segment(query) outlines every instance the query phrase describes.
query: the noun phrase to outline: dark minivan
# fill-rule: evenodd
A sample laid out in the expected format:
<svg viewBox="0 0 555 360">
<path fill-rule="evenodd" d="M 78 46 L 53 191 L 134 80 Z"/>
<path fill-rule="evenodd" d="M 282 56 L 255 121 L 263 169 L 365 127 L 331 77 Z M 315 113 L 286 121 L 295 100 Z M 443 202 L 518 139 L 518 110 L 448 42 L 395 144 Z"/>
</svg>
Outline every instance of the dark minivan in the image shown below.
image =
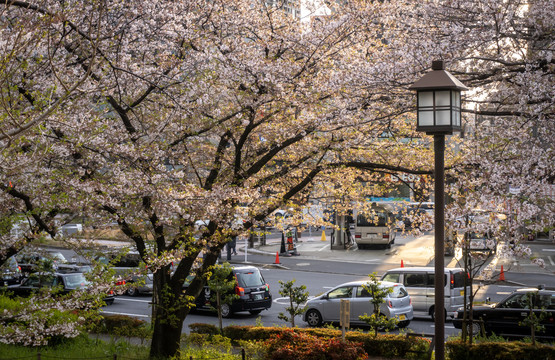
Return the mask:
<svg viewBox="0 0 555 360">
<path fill-rule="evenodd" d="M 236 280 L 235 293 L 239 297 L 234 299 L 231 305 L 227 304 L 221 304 L 222 317 L 229 317 L 236 312 L 248 311 L 253 315 L 259 314 L 262 310 L 269 309 L 272 304 L 272 297 L 270 291 L 269 286 L 264 279 L 258 268 L 251 266 L 233 267 L 233 275 Z M 209 288 L 206 286 L 196 300 L 196 308 L 200 310 L 209 310 L 216 305 L 210 301 L 211 294 Z"/>
</svg>

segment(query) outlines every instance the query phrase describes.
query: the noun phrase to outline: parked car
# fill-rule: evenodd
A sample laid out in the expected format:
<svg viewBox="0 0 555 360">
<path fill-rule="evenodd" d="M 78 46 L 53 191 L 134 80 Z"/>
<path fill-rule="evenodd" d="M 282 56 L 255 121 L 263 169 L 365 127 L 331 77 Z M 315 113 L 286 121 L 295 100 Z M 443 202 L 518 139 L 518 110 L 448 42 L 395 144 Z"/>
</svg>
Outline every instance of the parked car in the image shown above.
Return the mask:
<svg viewBox="0 0 555 360">
<path fill-rule="evenodd" d="M 9 286 L 7 287 L 7 291 L 13 293 L 14 296 L 18 296 L 25 297 L 29 296 L 33 293 L 38 291 L 42 288 L 52 288 L 57 286 L 61 286 L 60 294 L 66 294 L 73 290 L 84 289 L 90 285 L 83 273 L 33 273 L 22 281 L 21 284 Z M 109 305 L 113 304 L 115 298 L 113 294 L 108 294 L 104 299 L 105 303 Z"/>
<path fill-rule="evenodd" d="M 69 223 L 71 224 L 66 224 L 62 226 L 61 226 L 60 230 L 62 235 L 66 236 L 79 233 L 83 231 L 83 225 L 79 223 Z"/>
<path fill-rule="evenodd" d="M 247 311 L 254 315 L 258 315 L 262 310 L 269 309 L 272 304 L 272 296 L 268 285 L 262 275 L 259 269 L 253 266 L 241 266 L 237 267 L 233 267 L 231 276 L 236 279 L 236 285 L 234 291 L 238 298 L 234 299 L 231 304 L 221 304 L 222 317 L 229 317 L 238 312 Z M 208 310 L 215 308 L 216 304 L 211 299 L 211 292 L 208 286 L 205 286 L 204 289 L 196 299 L 195 303 L 197 310 Z M 188 286 L 185 283 L 185 288 Z"/>
<path fill-rule="evenodd" d="M 368 281 L 356 281 L 339 285 L 317 297 L 307 301 L 304 314 L 303 319 L 310 326 L 320 326 L 324 323 L 335 323 L 340 321 L 340 303 L 342 299 L 346 299 L 350 300 L 350 323 L 355 324 L 363 325 L 367 324 L 358 317 L 365 314 L 371 315 L 374 310 L 374 305 L 370 302 L 371 296 L 363 286 Z M 379 285 L 384 288 L 391 288 L 394 290 L 385 298 L 385 302 L 380 307 L 380 312 L 390 318 L 394 317 L 399 319 L 398 327 L 403 328 L 408 326 L 413 317 L 413 309 L 410 296 L 405 288 L 402 284 L 382 281 Z"/>
<path fill-rule="evenodd" d="M 15 256 L 21 269 L 23 276 L 27 277 L 32 273 L 37 271 L 52 270 L 56 270 L 59 264 L 67 263 L 67 260 L 61 252 L 54 250 L 41 249 L 31 252 L 22 252 Z"/>
<path fill-rule="evenodd" d="M 497 304 L 480 306 L 474 306 L 473 311 L 473 319 L 479 321 L 472 323 L 473 330 L 473 334 L 478 334 L 480 330 L 480 321 L 482 321 L 485 332 L 488 336 L 493 334 L 507 338 L 522 338 L 531 336 L 531 329 L 529 325 L 520 325 L 524 320 L 530 316 L 532 311 L 539 320 L 544 329 L 535 331 L 535 335 L 538 340 L 555 341 L 555 291 L 542 289 L 526 288 L 516 290 Z M 464 308 L 460 308 L 456 313 L 453 323 L 455 328 L 462 329 Z M 531 310 L 529 297 L 531 297 Z"/>
<path fill-rule="evenodd" d="M 434 319 L 435 313 L 435 267 L 403 267 L 387 270 L 380 280 L 399 283 L 403 284 L 411 297 L 414 313 L 418 316 L 430 316 Z M 469 277 L 462 268 L 444 268 L 444 296 L 445 316 L 453 317 L 458 308 L 464 304 L 464 282 L 465 276 Z M 469 283 L 467 284 L 467 300 L 470 293 Z"/>
<path fill-rule="evenodd" d="M 20 283 L 23 277 L 19 264 L 15 256 L 11 256 L 13 257 L 8 258 L 6 262 L 0 267 L 0 286 L 7 286 L 16 284 Z"/>
<path fill-rule="evenodd" d="M 130 251 L 121 256 L 117 253 L 107 253 L 97 257 L 96 260 L 106 265 L 111 265 L 115 273 L 121 280 L 119 283 L 124 282 L 126 283 L 126 294 L 130 296 L 137 296 L 140 294 L 151 294 L 153 291 L 153 274 L 148 271 L 143 275 L 144 270 L 140 267 L 146 267 L 137 251 Z"/>
</svg>

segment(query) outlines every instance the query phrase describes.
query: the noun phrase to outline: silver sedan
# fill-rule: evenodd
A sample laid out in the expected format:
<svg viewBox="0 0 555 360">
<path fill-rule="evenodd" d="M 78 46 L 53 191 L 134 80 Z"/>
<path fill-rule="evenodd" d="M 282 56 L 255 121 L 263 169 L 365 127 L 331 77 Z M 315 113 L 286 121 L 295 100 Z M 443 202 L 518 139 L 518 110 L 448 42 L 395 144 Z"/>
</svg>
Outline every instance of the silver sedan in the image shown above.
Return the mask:
<svg viewBox="0 0 555 360">
<path fill-rule="evenodd" d="M 309 326 L 320 326 L 324 323 L 340 322 L 340 303 L 342 299 L 346 299 L 350 301 L 350 323 L 364 325 L 364 321 L 360 320 L 359 316 L 366 314 L 371 315 L 374 309 L 374 305 L 370 302 L 371 296 L 367 290 L 363 286 L 367 281 L 356 281 L 340 285 L 317 297 L 308 301 L 305 306 L 305 311 L 303 320 L 307 322 Z M 391 288 L 392 292 L 385 298 L 385 302 L 380 307 L 380 313 L 384 315 L 388 318 L 396 317 L 399 321 L 398 326 L 402 328 L 407 326 L 413 318 L 413 309 L 410 297 L 408 293 L 402 284 L 389 282 L 380 282 L 380 287 L 387 288 Z"/>
</svg>

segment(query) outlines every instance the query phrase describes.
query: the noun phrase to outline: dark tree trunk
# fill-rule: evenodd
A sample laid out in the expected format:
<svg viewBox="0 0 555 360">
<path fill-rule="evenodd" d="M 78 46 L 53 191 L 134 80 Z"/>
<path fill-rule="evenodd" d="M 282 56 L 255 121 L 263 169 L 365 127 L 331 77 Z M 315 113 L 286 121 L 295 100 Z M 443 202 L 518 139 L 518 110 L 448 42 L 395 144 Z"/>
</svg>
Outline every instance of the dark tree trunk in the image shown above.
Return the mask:
<svg viewBox="0 0 555 360">
<path fill-rule="evenodd" d="M 205 257 L 201 268 L 196 272 L 197 276 L 191 283 L 185 291 L 183 285 L 194 259 L 184 258 L 181 262 L 174 274 L 170 278 L 169 271 L 157 271 L 154 275 L 153 308 L 152 312 L 153 332 L 150 353 L 150 358 L 155 359 L 175 357 L 179 353 L 180 347 L 180 342 L 184 320 L 189 313 L 191 304 L 188 298 L 194 299 L 199 295 L 204 285 L 203 276 L 198 276 L 205 273 L 216 262 L 220 248 L 213 248 Z"/>
</svg>

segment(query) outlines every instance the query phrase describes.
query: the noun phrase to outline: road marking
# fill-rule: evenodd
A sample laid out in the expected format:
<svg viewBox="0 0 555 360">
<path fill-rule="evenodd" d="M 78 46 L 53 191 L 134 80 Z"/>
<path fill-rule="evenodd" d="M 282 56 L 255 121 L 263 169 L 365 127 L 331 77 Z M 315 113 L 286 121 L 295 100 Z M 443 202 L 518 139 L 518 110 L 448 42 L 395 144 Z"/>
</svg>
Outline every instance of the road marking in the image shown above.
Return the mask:
<svg viewBox="0 0 555 360">
<path fill-rule="evenodd" d="M 542 249 L 542 251 L 548 252 L 546 251 L 553 252 L 555 251 L 555 249 Z"/>
<path fill-rule="evenodd" d="M 555 266 L 555 262 L 553 260 L 551 256 L 548 256 L 548 258 L 552 266 Z"/>
<path fill-rule="evenodd" d="M 329 245 L 326 245 L 324 246 L 318 250 L 316 251 L 322 251 L 328 249 Z"/>
<path fill-rule="evenodd" d="M 455 327 L 451 325 L 445 325 L 444 327 L 448 329 L 455 329 Z M 431 325 L 432 328 L 435 328 L 435 325 Z"/>
<path fill-rule="evenodd" d="M 378 262 L 382 260 L 379 259 L 370 259 L 366 260 L 363 261 L 367 262 Z"/>
<path fill-rule="evenodd" d="M 296 264 L 296 266 L 309 266 L 312 264 L 308 263 L 300 263 Z"/>
<path fill-rule="evenodd" d="M 149 315 L 143 315 L 127 313 L 116 312 L 104 311 L 100 311 L 103 313 L 117 315 L 123 315 L 135 317 L 143 317 L 148 318 L 151 316 Z"/>
<path fill-rule="evenodd" d="M 145 303 L 149 303 L 151 302 L 150 298 L 149 300 L 145 300 L 135 299 L 127 298 L 117 297 L 117 300 L 120 301 L 120 300 L 123 301 L 136 302 Z"/>
</svg>

